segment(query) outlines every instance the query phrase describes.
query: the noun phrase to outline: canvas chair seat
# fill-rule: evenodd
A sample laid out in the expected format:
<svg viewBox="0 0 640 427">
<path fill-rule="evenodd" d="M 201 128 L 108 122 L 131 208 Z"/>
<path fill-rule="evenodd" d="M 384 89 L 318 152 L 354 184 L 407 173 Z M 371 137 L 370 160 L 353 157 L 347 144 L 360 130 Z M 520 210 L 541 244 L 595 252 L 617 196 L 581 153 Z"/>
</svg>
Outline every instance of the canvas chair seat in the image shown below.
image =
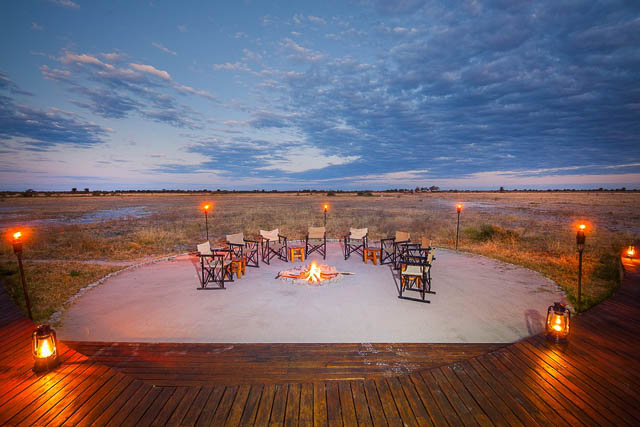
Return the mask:
<svg viewBox="0 0 640 427">
<path fill-rule="evenodd" d="M 201 272 L 201 278 L 200 276 L 201 285 L 198 289 L 225 289 L 225 281 L 233 282 L 231 267 L 231 250 L 212 250 L 209 241 L 197 245 L 197 254 L 200 258 Z M 208 287 L 208 283 L 215 283 L 219 286 L 216 288 Z"/>
<path fill-rule="evenodd" d="M 368 228 L 363 228 L 359 229 L 355 228 L 350 228 L 350 232 L 344 238 L 344 256 L 345 260 L 349 258 L 352 252 L 359 253 L 362 257 L 363 262 L 364 260 L 364 250 L 367 246 L 368 238 Z"/>
<path fill-rule="evenodd" d="M 350 228 L 350 239 L 355 240 L 361 240 L 365 238 L 367 236 L 368 232 L 368 228 L 364 228 L 360 229 Z"/>
<path fill-rule="evenodd" d="M 260 230 L 260 234 L 264 239 L 272 241 L 276 241 L 279 240 L 279 229 L 277 228 L 275 229 L 270 231 Z"/>
<path fill-rule="evenodd" d="M 426 294 L 435 294 L 431 289 L 431 267 L 435 259 L 434 255 L 435 249 L 423 248 L 416 245 L 411 245 L 404 248 L 400 255 L 399 263 L 403 266 L 400 275 L 400 279 L 399 298 L 411 300 L 426 303 L 431 302 L 426 299 Z M 420 298 L 415 298 L 407 297 L 402 294 L 406 291 L 415 291 L 420 293 Z"/>
<path fill-rule="evenodd" d="M 288 261 L 287 254 L 287 238 L 279 233 L 279 229 L 269 230 L 260 230 L 262 257 L 263 262 L 269 265 L 272 258 L 277 257 L 286 262 Z"/>
<path fill-rule="evenodd" d="M 256 240 L 250 240 L 245 238 L 243 232 L 232 234 L 226 236 L 226 240 L 230 250 L 231 250 L 234 259 L 246 260 L 246 266 L 255 267 L 259 267 L 259 242 Z"/>
<path fill-rule="evenodd" d="M 307 258 L 310 253 L 317 252 L 324 257 L 322 258 L 326 260 L 326 231 L 325 227 L 309 227 L 305 240 L 305 255 Z"/>
</svg>

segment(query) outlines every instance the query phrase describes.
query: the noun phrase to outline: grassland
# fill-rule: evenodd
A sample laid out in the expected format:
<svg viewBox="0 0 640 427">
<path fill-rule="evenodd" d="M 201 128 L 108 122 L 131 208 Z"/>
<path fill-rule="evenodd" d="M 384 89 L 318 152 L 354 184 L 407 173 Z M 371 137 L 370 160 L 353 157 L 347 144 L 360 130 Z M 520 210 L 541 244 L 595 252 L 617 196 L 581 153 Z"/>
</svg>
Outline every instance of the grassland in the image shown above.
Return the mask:
<svg viewBox="0 0 640 427">
<path fill-rule="evenodd" d="M 82 263 L 82 269 L 92 272 L 72 282 L 61 280 L 80 268 L 68 261 L 103 261 L 134 260 L 189 251 L 205 238 L 204 216 L 198 207 L 205 201 L 214 201 L 214 210 L 209 219 L 209 233 L 213 242 L 222 240 L 225 234 L 242 231 L 248 236 L 255 236 L 260 229 L 278 228 L 291 239 L 302 238 L 310 225 L 322 225 L 322 203 L 330 203 L 327 225 L 329 237 L 341 237 L 352 227 L 369 227 L 371 239 L 385 237 L 398 230 L 411 232 L 413 237 L 429 237 L 437 247 L 451 248 L 455 246 L 456 202 L 465 204 L 461 217 L 460 250 L 481 254 L 537 270 L 559 284 L 573 301 L 576 295 L 577 259 L 575 248 L 575 223 L 586 220 L 589 225 L 584 263 L 583 308 L 590 307 L 615 292 L 618 281 L 618 257 L 623 247 L 640 235 L 640 193 L 623 192 L 565 193 L 524 193 L 420 193 L 414 194 L 374 193 L 370 196 L 351 194 L 258 194 L 171 195 L 161 194 L 106 196 L 65 196 L 0 199 L 0 228 L 19 223 L 32 224 L 27 233 L 24 255 L 26 260 L 64 260 L 64 263 L 27 264 L 30 286 L 34 286 L 32 299 L 49 308 L 37 312 L 45 316 L 83 285 L 117 267 Z M 15 291 L 16 276 L 6 273 L 14 259 L 10 243 L 5 239 L 0 247 L 0 259 L 4 264 L 5 285 L 19 302 L 19 292 Z M 90 222 L 91 215 L 107 211 L 128 209 L 146 215 L 122 217 Z M 49 271 L 41 265 L 61 265 Z"/>
</svg>

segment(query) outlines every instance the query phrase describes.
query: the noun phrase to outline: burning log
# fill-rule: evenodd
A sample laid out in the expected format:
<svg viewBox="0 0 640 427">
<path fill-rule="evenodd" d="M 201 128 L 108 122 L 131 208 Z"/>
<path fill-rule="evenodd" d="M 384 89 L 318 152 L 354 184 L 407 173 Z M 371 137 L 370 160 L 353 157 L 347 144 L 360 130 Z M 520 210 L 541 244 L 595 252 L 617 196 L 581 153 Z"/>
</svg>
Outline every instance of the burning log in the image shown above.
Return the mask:
<svg viewBox="0 0 640 427">
<path fill-rule="evenodd" d="M 339 272 L 333 267 L 325 265 L 319 265 L 314 261 L 304 269 L 296 269 L 281 271 L 276 277 L 276 279 L 280 278 L 298 280 L 303 280 L 313 284 L 317 284 L 324 280 L 332 279 L 340 275 L 349 275 L 354 274 L 349 272 Z"/>
</svg>

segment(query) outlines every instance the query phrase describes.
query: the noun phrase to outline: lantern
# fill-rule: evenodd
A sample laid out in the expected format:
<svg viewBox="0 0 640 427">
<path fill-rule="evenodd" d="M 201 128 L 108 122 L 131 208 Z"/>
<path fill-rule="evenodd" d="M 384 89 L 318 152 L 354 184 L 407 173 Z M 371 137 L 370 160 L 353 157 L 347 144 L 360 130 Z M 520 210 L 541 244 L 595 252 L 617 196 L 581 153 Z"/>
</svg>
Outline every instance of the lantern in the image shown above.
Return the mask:
<svg viewBox="0 0 640 427">
<path fill-rule="evenodd" d="M 13 239 L 12 243 L 13 245 L 14 253 L 18 254 L 16 253 L 22 252 L 22 231 L 18 231 L 13 234 Z"/>
<path fill-rule="evenodd" d="M 209 241 L 208 224 L 208 214 L 212 207 L 212 204 L 208 202 L 202 205 L 202 210 L 204 211 L 205 217 L 206 231 L 207 241 Z"/>
<path fill-rule="evenodd" d="M 577 248 L 580 253 L 584 250 L 586 238 L 585 233 L 586 225 L 584 224 L 580 224 L 577 231 L 576 238 Z"/>
<path fill-rule="evenodd" d="M 457 203 L 456 207 L 457 213 L 457 217 L 456 236 L 456 243 L 455 247 L 456 251 L 458 250 L 459 234 L 460 212 L 461 213 L 463 207 L 462 203 Z"/>
<path fill-rule="evenodd" d="M 32 336 L 32 351 L 35 363 L 34 364 L 34 371 L 40 372 L 49 370 L 55 366 L 57 362 L 57 341 L 55 331 L 48 325 L 44 324 L 37 327 Z"/>
<path fill-rule="evenodd" d="M 635 255 L 635 247 L 632 245 L 630 245 L 627 250 L 626 253 L 628 258 L 633 259 Z"/>
<path fill-rule="evenodd" d="M 548 307 L 548 310 L 546 324 L 546 334 L 548 339 L 552 341 L 559 342 L 566 341 L 568 338 L 570 323 L 570 319 L 571 315 L 570 311 L 564 303 L 557 302 L 553 305 Z"/>
<path fill-rule="evenodd" d="M 456 206 L 456 207 L 458 214 L 460 213 L 463 207 L 463 204 L 459 203 Z"/>
<path fill-rule="evenodd" d="M 327 214 L 329 206 L 328 202 L 323 204 L 324 220 L 324 227 L 326 227 L 327 218 Z"/>
</svg>

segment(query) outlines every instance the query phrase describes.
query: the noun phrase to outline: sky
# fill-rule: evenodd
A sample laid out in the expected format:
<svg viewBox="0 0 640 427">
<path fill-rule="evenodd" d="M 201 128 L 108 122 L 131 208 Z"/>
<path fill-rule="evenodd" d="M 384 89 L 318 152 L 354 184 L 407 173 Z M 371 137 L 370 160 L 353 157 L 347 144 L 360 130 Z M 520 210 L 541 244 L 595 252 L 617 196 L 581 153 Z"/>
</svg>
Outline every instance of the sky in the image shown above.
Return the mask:
<svg viewBox="0 0 640 427">
<path fill-rule="evenodd" d="M 563 0 L 429 1 L 424 0 L 260 1 L 146 1 L 20 0 L 0 3 L 0 190 L 141 189 L 279 189 L 378 189 L 438 186 L 443 189 L 552 188 L 640 188 L 640 1 Z"/>
</svg>

